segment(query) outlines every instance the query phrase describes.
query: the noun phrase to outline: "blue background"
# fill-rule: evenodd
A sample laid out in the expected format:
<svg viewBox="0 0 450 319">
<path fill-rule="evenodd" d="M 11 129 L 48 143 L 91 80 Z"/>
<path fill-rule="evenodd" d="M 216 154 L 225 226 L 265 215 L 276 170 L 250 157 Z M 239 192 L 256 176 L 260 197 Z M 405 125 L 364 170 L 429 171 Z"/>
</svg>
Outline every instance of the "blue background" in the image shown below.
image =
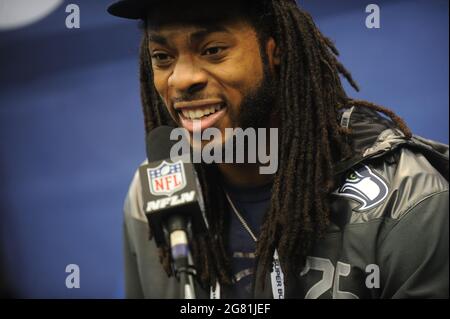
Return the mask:
<svg viewBox="0 0 450 319">
<path fill-rule="evenodd" d="M 140 33 L 136 22 L 112 18 L 104 12 L 110 0 L 82 1 L 69 1 L 78 4 L 81 11 L 81 28 L 68 30 L 65 26 L 65 4 L 39 22 L 18 30 L 0 33 L 0 236 L 7 275 L 18 296 L 30 298 L 123 298 L 122 244 L 121 240 L 123 200 L 134 171 L 145 156 L 143 121 L 140 104 L 137 57 Z M 449 82 L 448 0 L 379 0 L 375 2 L 381 7 L 381 29 L 367 29 L 365 7 L 372 2 L 359 0 L 303 0 L 302 4 L 312 13 L 323 32 L 334 40 L 341 52 L 341 61 L 349 68 L 363 90 L 358 94 L 348 91 L 352 96 L 369 100 L 389 107 L 405 118 L 416 134 L 448 143 Z M 65 267 L 69 264 L 79 264 L 81 272 L 81 289 L 67 289 L 65 285 Z"/>
</svg>

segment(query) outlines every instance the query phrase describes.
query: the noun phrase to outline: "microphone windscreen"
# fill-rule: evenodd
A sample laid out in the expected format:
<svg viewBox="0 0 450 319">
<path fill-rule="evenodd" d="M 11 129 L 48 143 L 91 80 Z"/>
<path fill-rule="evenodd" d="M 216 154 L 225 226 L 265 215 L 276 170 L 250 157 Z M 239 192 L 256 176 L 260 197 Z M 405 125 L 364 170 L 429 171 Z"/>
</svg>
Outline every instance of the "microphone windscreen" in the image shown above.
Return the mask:
<svg viewBox="0 0 450 319">
<path fill-rule="evenodd" d="M 151 131 L 147 136 L 146 142 L 147 152 L 147 157 L 149 162 L 155 162 L 170 158 L 170 152 L 172 148 L 178 141 L 171 141 L 170 138 L 171 133 L 174 127 L 166 126 L 160 126 Z"/>
</svg>

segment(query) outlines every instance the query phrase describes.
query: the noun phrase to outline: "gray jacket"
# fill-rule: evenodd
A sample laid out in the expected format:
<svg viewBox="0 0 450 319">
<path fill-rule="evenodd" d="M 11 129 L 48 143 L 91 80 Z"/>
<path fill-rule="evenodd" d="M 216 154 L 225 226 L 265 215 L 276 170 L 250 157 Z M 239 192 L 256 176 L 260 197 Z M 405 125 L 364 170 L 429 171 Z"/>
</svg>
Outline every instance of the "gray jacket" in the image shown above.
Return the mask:
<svg viewBox="0 0 450 319">
<path fill-rule="evenodd" d="M 449 298 L 449 268 L 448 245 L 449 241 L 448 146 L 416 136 L 409 140 L 389 121 L 373 111 L 359 108 L 348 110 L 341 115 L 341 124 L 352 129 L 351 141 L 358 156 L 336 166 L 336 173 L 342 180 L 339 188 L 333 193 L 331 224 L 325 238 L 318 242 L 307 261 L 306 268 L 298 269 L 297 280 L 286 283 L 286 298 Z M 180 298 L 177 279 L 167 277 L 159 261 L 158 252 L 154 241 L 148 239 L 149 229 L 144 211 L 139 174 L 135 173 L 125 203 L 124 244 L 126 284 L 126 298 Z M 265 290 L 255 283 L 254 298 L 272 298 L 269 275 Z M 208 291 L 202 291 L 200 296 L 208 299 Z"/>
</svg>

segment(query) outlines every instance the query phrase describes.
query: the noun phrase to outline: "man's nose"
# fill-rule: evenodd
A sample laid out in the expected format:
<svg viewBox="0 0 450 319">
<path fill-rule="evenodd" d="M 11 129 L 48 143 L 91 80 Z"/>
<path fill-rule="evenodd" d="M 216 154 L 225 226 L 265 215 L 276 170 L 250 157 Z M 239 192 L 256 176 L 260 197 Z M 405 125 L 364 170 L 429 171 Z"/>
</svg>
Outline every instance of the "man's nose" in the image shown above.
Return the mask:
<svg viewBox="0 0 450 319">
<path fill-rule="evenodd" d="M 178 59 L 177 63 L 174 68 L 173 72 L 169 78 L 169 87 L 175 90 L 179 94 L 193 94 L 202 90 L 207 84 L 207 77 L 204 71 L 199 68 L 190 57 L 184 57 Z"/>
</svg>

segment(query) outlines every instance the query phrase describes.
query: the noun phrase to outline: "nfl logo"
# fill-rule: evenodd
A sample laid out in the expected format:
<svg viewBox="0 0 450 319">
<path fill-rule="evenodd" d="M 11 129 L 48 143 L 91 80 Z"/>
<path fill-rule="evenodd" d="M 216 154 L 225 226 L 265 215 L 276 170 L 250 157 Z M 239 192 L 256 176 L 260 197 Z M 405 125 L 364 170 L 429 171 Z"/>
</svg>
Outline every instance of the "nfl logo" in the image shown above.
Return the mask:
<svg viewBox="0 0 450 319">
<path fill-rule="evenodd" d="M 175 193 L 183 189 L 186 185 L 186 181 L 183 162 L 181 161 L 172 164 L 165 161 L 163 161 L 158 167 L 147 170 L 150 183 L 150 191 L 152 195 L 159 196 L 171 196 Z"/>
</svg>

